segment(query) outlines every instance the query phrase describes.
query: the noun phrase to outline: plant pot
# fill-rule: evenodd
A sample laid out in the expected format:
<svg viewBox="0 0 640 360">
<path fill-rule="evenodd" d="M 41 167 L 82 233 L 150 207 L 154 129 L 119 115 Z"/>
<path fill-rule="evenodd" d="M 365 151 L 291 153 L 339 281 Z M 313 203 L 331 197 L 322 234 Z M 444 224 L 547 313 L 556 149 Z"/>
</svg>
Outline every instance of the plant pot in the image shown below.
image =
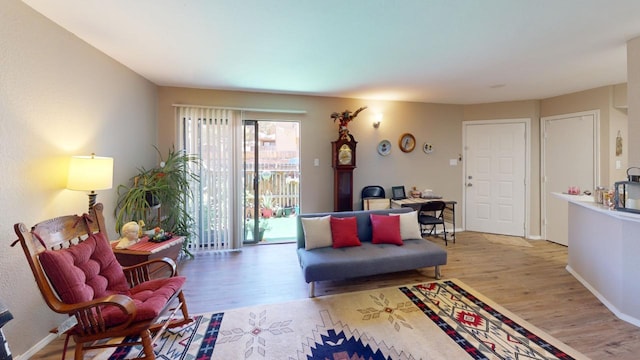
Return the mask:
<svg viewBox="0 0 640 360">
<path fill-rule="evenodd" d="M 273 215 L 273 211 L 272 209 L 264 208 L 266 209 L 262 209 L 261 213 L 263 218 L 271 218 Z"/>
<path fill-rule="evenodd" d="M 160 202 L 157 196 L 155 196 L 152 192 L 148 191 L 145 194 L 145 200 L 149 206 L 149 207 L 153 207 L 158 205 L 161 203 Z"/>
</svg>

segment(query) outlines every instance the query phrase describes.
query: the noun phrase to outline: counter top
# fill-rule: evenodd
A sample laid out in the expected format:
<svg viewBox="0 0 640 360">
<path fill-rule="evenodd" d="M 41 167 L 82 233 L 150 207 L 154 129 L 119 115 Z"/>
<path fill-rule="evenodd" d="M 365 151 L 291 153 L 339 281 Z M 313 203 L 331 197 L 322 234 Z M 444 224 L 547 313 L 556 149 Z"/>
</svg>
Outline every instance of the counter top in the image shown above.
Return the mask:
<svg viewBox="0 0 640 360">
<path fill-rule="evenodd" d="M 610 209 L 606 206 L 599 204 L 595 202 L 593 196 L 581 195 L 572 195 L 561 193 L 553 193 L 553 195 L 559 198 L 564 199 L 571 203 L 602 213 L 612 217 L 635 222 L 640 222 L 640 214 L 629 212 L 621 211 Z"/>
</svg>

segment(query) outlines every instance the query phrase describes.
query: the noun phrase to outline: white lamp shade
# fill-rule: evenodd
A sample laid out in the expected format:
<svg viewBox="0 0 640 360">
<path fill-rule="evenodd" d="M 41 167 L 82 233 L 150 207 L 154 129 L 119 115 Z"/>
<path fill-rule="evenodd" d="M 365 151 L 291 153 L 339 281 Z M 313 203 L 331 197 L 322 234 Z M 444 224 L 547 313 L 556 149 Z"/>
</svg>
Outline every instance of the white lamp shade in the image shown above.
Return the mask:
<svg viewBox="0 0 640 360">
<path fill-rule="evenodd" d="M 73 156 L 70 162 L 67 185 L 67 189 L 85 191 L 102 190 L 112 188 L 113 178 L 113 158 L 92 156 Z"/>
</svg>

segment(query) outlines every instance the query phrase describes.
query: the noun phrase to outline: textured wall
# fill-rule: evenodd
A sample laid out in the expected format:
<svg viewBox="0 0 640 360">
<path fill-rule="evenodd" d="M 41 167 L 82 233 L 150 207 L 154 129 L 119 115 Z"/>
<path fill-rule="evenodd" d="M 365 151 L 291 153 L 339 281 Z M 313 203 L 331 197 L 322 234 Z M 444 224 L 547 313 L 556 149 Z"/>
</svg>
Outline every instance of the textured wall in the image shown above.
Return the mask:
<svg viewBox="0 0 640 360">
<path fill-rule="evenodd" d="M 115 157 L 114 185 L 126 182 L 139 166 L 152 166 L 156 161 L 156 153 L 152 146 L 156 141 L 156 87 L 152 84 L 56 25 L 17 0 L 3 0 L 0 13 L 0 150 L 0 249 L 0 296 L 15 317 L 3 329 L 14 355 L 20 355 L 47 336 L 48 331 L 64 319 L 47 308 L 42 299 L 20 248 L 10 248 L 9 244 L 16 238 L 13 228 L 14 223 L 23 222 L 29 226 L 44 219 L 69 213 L 81 213 L 87 210 L 87 197 L 85 193 L 65 190 L 67 168 L 70 155 L 87 155 L 94 151 L 97 155 Z M 104 203 L 108 227 L 112 229 L 116 188 L 98 192 L 98 200 Z"/>
</svg>

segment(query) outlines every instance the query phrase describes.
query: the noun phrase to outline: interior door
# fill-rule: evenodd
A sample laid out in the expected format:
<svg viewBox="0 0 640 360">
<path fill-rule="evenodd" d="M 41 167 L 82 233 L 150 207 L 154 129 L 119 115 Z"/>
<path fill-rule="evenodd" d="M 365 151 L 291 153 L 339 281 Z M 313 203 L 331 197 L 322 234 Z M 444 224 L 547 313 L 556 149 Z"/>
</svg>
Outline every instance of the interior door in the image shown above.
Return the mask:
<svg viewBox="0 0 640 360">
<path fill-rule="evenodd" d="M 564 245 L 568 245 L 568 203 L 552 195 L 554 191 L 558 193 L 567 192 L 569 186 L 578 186 L 582 191 L 586 190 L 593 191 L 597 174 L 597 159 L 596 142 L 597 124 L 595 112 L 572 114 L 556 117 L 542 118 L 542 194 L 542 238 Z"/>
<path fill-rule="evenodd" d="M 527 163 L 526 158 L 526 124 L 522 122 L 504 123 L 482 123 L 474 124 L 470 122 L 465 125 L 465 230 L 517 236 L 525 236 L 525 207 L 526 187 L 525 180 Z"/>
</svg>

